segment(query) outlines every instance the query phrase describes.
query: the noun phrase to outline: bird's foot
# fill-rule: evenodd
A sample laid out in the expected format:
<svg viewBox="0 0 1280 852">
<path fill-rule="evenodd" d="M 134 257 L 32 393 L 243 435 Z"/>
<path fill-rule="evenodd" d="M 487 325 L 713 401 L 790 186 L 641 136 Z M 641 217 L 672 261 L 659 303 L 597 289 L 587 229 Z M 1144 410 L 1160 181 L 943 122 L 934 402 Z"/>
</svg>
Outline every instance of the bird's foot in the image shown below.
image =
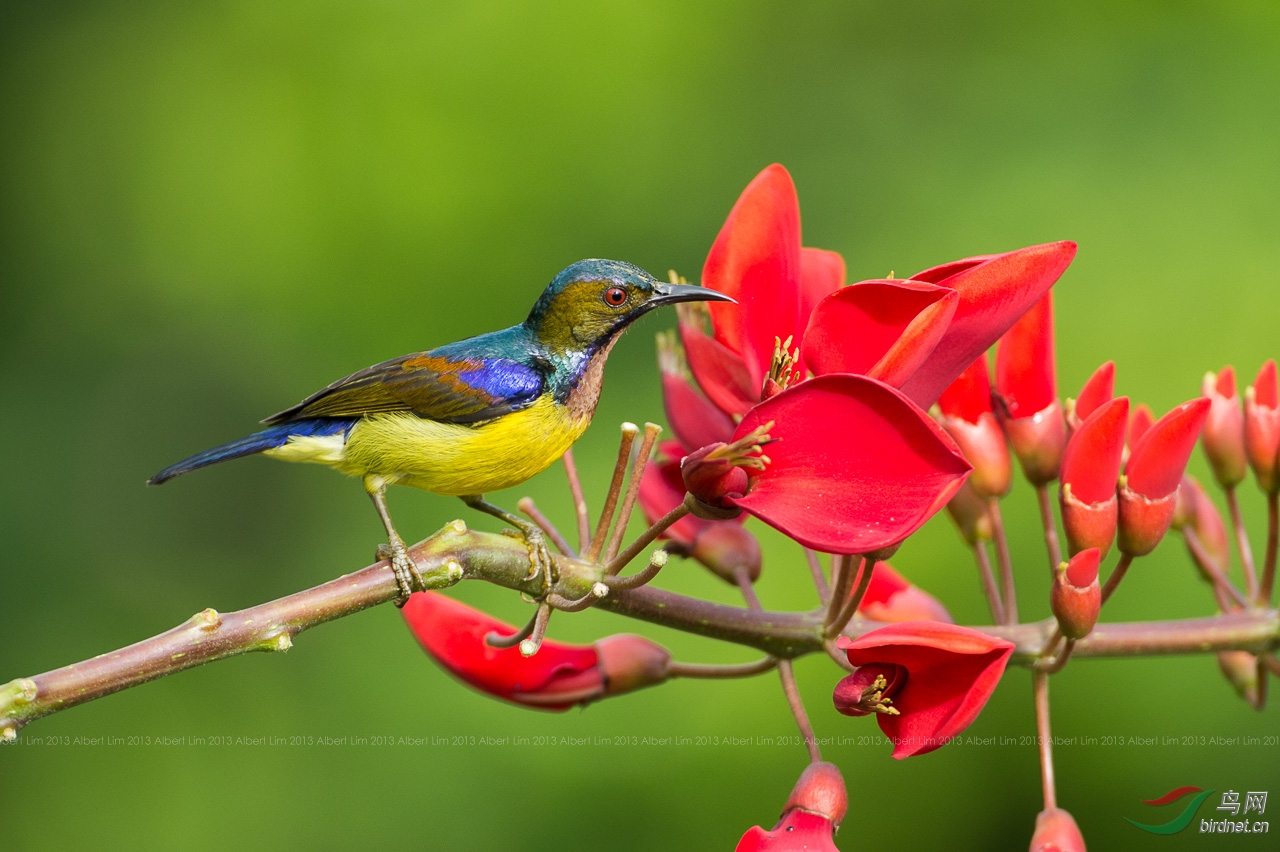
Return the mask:
<svg viewBox="0 0 1280 852">
<path fill-rule="evenodd" d="M 425 583 L 421 574 L 413 560 L 409 557 L 405 545 L 399 541 L 394 541 L 389 544 L 379 544 L 376 551 L 376 557 L 380 560 L 389 559 L 400 591 L 395 601 L 397 607 L 403 607 L 413 592 L 425 589 Z"/>
<path fill-rule="evenodd" d="M 534 524 L 521 523 L 518 530 L 503 530 L 504 534 L 523 539 L 528 547 L 530 560 L 530 572 L 525 579 L 530 582 L 541 576 L 543 580 L 543 597 L 550 592 L 558 581 L 558 570 L 546 545 L 544 533 Z"/>
</svg>

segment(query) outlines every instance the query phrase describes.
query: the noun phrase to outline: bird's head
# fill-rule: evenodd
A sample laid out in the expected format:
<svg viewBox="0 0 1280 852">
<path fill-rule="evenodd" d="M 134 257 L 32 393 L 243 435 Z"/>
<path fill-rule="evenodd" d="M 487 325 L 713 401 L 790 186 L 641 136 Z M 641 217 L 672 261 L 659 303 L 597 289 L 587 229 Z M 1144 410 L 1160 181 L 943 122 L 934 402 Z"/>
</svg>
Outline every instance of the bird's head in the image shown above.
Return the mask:
<svg viewBox="0 0 1280 852">
<path fill-rule="evenodd" d="M 558 350 L 589 350 L 605 343 L 632 322 L 656 307 L 686 301 L 735 301 L 726 295 L 703 287 L 660 282 L 639 267 L 619 261 L 599 259 L 578 261 L 564 269 L 552 280 L 534 306 L 525 324 L 543 344 Z"/>
</svg>

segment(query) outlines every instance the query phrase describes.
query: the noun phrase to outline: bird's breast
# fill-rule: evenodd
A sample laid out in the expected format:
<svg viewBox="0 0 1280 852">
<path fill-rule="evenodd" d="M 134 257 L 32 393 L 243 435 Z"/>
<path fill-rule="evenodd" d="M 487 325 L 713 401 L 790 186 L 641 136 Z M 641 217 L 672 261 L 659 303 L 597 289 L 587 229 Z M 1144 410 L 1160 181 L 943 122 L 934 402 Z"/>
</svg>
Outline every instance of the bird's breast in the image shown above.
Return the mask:
<svg viewBox="0 0 1280 852">
<path fill-rule="evenodd" d="M 565 403 L 569 416 L 589 423 L 599 400 L 603 379 L 603 373 L 606 360 L 617 339 L 615 336 L 589 358 L 576 379 L 571 385 L 568 393 L 565 398 Z"/>
</svg>

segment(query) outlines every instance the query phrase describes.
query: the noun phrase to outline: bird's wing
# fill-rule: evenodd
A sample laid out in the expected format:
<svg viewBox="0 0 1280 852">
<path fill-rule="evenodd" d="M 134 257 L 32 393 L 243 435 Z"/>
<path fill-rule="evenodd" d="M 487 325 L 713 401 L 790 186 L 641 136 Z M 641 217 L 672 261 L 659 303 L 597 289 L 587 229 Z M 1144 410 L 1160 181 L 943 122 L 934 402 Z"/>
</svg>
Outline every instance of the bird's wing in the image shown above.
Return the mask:
<svg viewBox="0 0 1280 852">
<path fill-rule="evenodd" d="M 405 411 L 435 421 L 464 424 L 488 420 L 528 407 L 544 392 L 547 379 L 543 371 L 512 359 L 491 357 L 458 359 L 427 352 L 405 356 L 367 368 L 336 382 L 292 407 L 267 418 L 263 423 L 274 424 L 314 417 L 356 417 L 369 414 Z"/>
</svg>

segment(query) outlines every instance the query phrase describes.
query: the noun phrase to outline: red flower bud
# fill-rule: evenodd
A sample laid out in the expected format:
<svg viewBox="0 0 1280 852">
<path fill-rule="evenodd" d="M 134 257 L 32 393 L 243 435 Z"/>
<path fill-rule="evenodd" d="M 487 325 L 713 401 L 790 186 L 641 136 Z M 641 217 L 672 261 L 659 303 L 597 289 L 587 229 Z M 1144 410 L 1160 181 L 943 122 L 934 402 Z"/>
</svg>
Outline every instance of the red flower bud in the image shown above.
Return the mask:
<svg viewBox="0 0 1280 852">
<path fill-rule="evenodd" d="M 754 534 L 735 521 L 708 521 L 706 527 L 697 536 L 688 552 L 690 556 L 730 584 L 737 586 L 737 573 L 740 568 L 745 569 L 750 580 L 754 582 L 759 578 L 762 568 L 762 556 L 759 543 Z"/>
<path fill-rule="evenodd" d="M 1224 651 L 1217 654 L 1218 663 L 1221 671 L 1238 695 L 1257 709 L 1261 709 L 1259 706 L 1257 657 L 1244 651 Z"/>
<path fill-rule="evenodd" d="M 1001 413 L 1010 444 L 1022 464 L 1026 476 L 1033 485 L 1039 486 L 1057 478 L 1066 439 L 1066 428 L 1061 406 L 1057 400 L 1052 311 L 1052 292 L 1047 292 L 1001 339 L 997 350 L 996 369 L 996 391 L 1003 403 Z"/>
<path fill-rule="evenodd" d="M 730 446 L 721 442 L 697 449 L 682 460 L 680 469 L 687 491 L 703 502 L 718 508 L 733 508 L 732 504 L 725 499 L 730 496 L 741 497 L 748 489 L 748 477 L 746 472 L 735 464 L 731 453 L 723 451 Z"/>
<path fill-rule="evenodd" d="M 1178 497 L 1172 526 L 1183 531 L 1184 535 L 1194 534 L 1204 552 L 1219 572 L 1225 574 L 1230 564 L 1231 544 L 1224 521 L 1210 497 L 1193 477 L 1185 476 L 1178 490 Z M 1193 562 L 1202 573 L 1202 578 L 1211 583 L 1215 581 L 1212 576 L 1205 574 L 1193 557 Z"/>
<path fill-rule="evenodd" d="M 593 644 L 598 656 L 598 666 L 604 677 L 604 696 L 614 696 L 664 682 L 668 676 L 667 671 L 671 656 L 667 649 L 644 637 L 631 634 L 617 634 L 601 638 Z"/>
<path fill-rule="evenodd" d="M 1205 422 L 1202 437 L 1203 447 L 1211 465 L 1216 479 L 1221 486 L 1228 489 L 1233 488 L 1245 478 L 1247 471 L 1247 460 L 1245 451 L 1244 420 L 1233 367 L 1228 365 L 1218 374 L 1206 373 L 1202 385 L 1202 394 L 1212 402 Z"/>
<path fill-rule="evenodd" d="M 1142 556 L 1154 549 L 1170 526 L 1176 504 L 1176 492 L 1210 406 L 1209 399 L 1199 398 L 1176 407 L 1149 428 L 1133 447 L 1119 491 L 1119 546 L 1121 551 L 1131 556 Z"/>
<path fill-rule="evenodd" d="M 833 696 L 837 711 L 853 716 L 874 712 L 881 730 L 894 742 L 894 758 L 901 759 L 935 750 L 966 728 L 977 716 L 999 682 L 1015 644 L 975 630 L 935 621 L 916 621 L 880 628 L 852 640 L 841 636 L 836 644 L 860 670 L 839 682 Z"/>
<path fill-rule="evenodd" d="M 1011 486 L 1011 461 L 1005 436 L 992 410 L 987 357 L 984 353 L 939 396 L 938 404 L 942 414 L 941 423 L 974 469 L 968 481 L 982 497 L 1003 496 Z"/>
<path fill-rule="evenodd" d="M 1106 402 L 1092 412 L 1073 434 L 1064 453 L 1061 474 L 1060 504 L 1069 553 L 1074 554 L 1091 547 L 1099 549 L 1103 555 L 1108 551 L 1114 538 L 1118 516 L 1118 501 L 1116 487 L 1125 441 L 1129 402 L 1127 397 L 1119 397 Z"/>
<path fill-rule="evenodd" d="M 739 841 L 734 852 L 798 852 L 805 849 L 814 852 L 838 852 L 832 840 L 833 833 L 843 819 L 847 810 L 847 792 L 839 771 L 832 763 L 818 762 L 809 765 L 802 774 L 785 805 L 781 819 L 771 832 L 756 826 L 747 831 Z"/>
<path fill-rule="evenodd" d="M 1133 408 L 1128 431 L 1127 444 L 1128 449 L 1132 450 L 1153 424 L 1155 419 L 1150 407 L 1144 403 L 1140 404 Z"/>
<path fill-rule="evenodd" d="M 892 623 L 921 620 L 931 620 L 952 623 L 954 620 L 946 609 L 936 598 L 912 584 L 886 562 L 878 562 L 857 612 L 869 620 Z"/>
<path fill-rule="evenodd" d="M 1280 445 L 1280 392 L 1277 387 L 1277 376 L 1275 360 L 1268 360 L 1259 371 L 1254 384 L 1246 390 L 1244 412 L 1245 446 L 1248 460 L 1260 488 L 1267 493 L 1274 493 L 1280 489 L 1280 472 L 1277 468 Z"/>
<path fill-rule="evenodd" d="M 1072 816 L 1065 810 L 1058 808 L 1051 808 L 1043 811 L 1037 816 L 1036 827 L 1030 846 L 1030 852 L 1086 852 L 1086 846 L 1082 835 Z"/>
<path fill-rule="evenodd" d="M 1096 623 L 1101 605 L 1101 590 L 1098 580 L 1098 570 L 1101 554 L 1097 548 L 1089 548 L 1078 553 L 1067 563 L 1062 563 L 1056 571 L 1050 595 L 1051 607 L 1063 635 L 1068 638 L 1079 639 L 1089 634 Z"/>
<path fill-rule="evenodd" d="M 1074 431 L 1100 406 L 1114 397 L 1115 366 L 1113 361 L 1108 361 L 1099 367 L 1086 382 L 1076 400 L 1066 400 L 1066 419 L 1069 430 Z"/>
<path fill-rule="evenodd" d="M 847 812 L 848 800 L 846 788 L 839 769 L 833 764 L 826 762 L 816 762 L 809 765 L 802 773 L 783 810 L 784 814 L 796 808 L 824 817 L 838 827 Z"/>
<path fill-rule="evenodd" d="M 971 547 L 976 546 L 979 541 L 988 541 L 992 539 L 993 531 L 986 503 L 970 485 L 966 482 L 951 500 L 947 504 L 947 510 L 962 536 Z"/>
</svg>

